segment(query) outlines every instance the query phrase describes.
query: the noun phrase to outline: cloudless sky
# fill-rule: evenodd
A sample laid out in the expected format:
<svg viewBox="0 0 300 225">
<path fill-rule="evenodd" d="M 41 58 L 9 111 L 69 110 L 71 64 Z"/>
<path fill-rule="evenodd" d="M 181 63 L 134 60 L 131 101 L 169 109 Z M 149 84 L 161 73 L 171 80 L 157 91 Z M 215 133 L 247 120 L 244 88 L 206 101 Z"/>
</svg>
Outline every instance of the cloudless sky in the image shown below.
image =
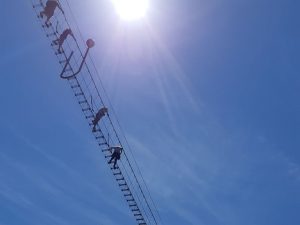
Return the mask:
<svg viewBox="0 0 300 225">
<path fill-rule="evenodd" d="M 143 20 L 134 22 L 120 21 L 110 0 L 74 0 L 69 3 L 84 38 L 93 37 L 97 44 L 91 51 L 102 80 L 147 184 L 159 211 L 164 225 L 300 225 L 300 105 L 299 100 L 300 76 L 300 2 L 295 0 L 163 0 L 151 0 L 147 17 Z M 70 225 L 130 225 L 136 223 L 111 174 L 67 83 L 58 76 L 60 68 L 31 6 L 30 1 L 15 1 L 3 0 L 0 21 L 0 100 L 1 104 L 0 129 L 0 225 Z M 70 14 L 67 14 L 74 29 L 76 25 Z"/>
</svg>

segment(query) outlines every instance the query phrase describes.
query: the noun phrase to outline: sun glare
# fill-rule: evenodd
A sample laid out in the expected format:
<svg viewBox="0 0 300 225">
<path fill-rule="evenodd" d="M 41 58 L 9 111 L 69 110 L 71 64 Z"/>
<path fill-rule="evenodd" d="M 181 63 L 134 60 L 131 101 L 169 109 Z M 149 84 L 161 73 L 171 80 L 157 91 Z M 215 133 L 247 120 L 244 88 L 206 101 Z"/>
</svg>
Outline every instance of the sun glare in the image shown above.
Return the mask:
<svg viewBox="0 0 300 225">
<path fill-rule="evenodd" d="M 136 20 L 141 18 L 144 17 L 148 8 L 148 0 L 112 0 L 112 1 L 114 4 L 117 12 L 121 18 L 121 19 L 126 20 Z"/>
</svg>

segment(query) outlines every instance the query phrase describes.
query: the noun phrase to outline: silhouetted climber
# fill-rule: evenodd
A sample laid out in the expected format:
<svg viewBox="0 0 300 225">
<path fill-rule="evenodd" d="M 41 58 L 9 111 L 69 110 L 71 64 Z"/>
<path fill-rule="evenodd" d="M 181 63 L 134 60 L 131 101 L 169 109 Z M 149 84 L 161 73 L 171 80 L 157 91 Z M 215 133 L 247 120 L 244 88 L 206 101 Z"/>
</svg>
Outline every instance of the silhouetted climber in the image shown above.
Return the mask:
<svg viewBox="0 0 300 225">
<path fill-rule="evenodd" d="M 57 6 L 61 11 L 63 14 L 64 12 L 58 0 L 47 0 L 46 5 L 46 6 L 42 12 L 40 12 L 40 16 L 42 19 L 44 14 L 45 15 L 47 19 L 46 19 L 45 23 L 47 26 L 47 24 L 50 19 L 54 14 L 54 12 Z"/>
<path fill-rule="evenodd" d="M 93 130 L 91 131 L 95 132 L 96 130 L 96 126 L 102 117 L 105 116 L 105 113 L 108 113 L 108 109 L 105 107 L 104 107 L 100 109 L 97 113 L 94 120 L 92 121 L 93 125 Z"/>
<path fill-rule="evenodd" d="M 69 29 L 65 29 L 59 37 L 59 38 L 53 41 L 54 44 L 58 44 L 58 52 L 61 53 L 61 48 L 68 35 L 72 36 L 75 40 L 75 36 L 73 34 L 72 30 L 68 28 Z"/>
<path fill-rule="evenodd" d="M 116 169 L 116 164 L 118 159 L 119 161 L 122 152 L 123 150 L 124 149 L 120 146 L 117 146 L 109 148 L 114 150 L 114 151 L 111 156 L 111 158 L 108 163 L 110 163 L 108 164 L 112 163 L 112 160 L 114 160 L 114 167 L 112 168 Z"/>
</svg>

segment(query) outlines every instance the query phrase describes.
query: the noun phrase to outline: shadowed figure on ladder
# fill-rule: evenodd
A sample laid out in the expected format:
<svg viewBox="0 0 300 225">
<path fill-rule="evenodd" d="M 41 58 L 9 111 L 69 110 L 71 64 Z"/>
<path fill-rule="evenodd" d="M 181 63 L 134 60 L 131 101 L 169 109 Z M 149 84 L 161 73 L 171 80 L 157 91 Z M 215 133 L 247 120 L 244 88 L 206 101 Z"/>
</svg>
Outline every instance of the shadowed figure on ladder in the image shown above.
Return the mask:
<svg viewBox="0 0 300 225">
<path fill-rule="evenodd" d="M 95 132 L 96 130 L 96 126 L 102 117 L 106 116 L 104 115 L 108 113 L 108 109 L 105 107 L 104 107 L 102 108 L 97 112 L 95 117 L 93 121 L 92 120 L 93 126 L 93 127 L 92 131 Z"/>
<path fill-rule="evenodd" d="M 40 12 L 40 16 L 42 19 L 44 14 L 46 17 L 45 25 L 46 24 L 47 26 L 50 19 L 51 19 L 54 14 L 54 12 L 57 6 L 60 9 L 63 14 L 64 14 L 64 12 L 58 0 L 47 0 L 46 5 L 46 6 L 43 11 Z"/>
<path fill-rule="evenodd" d="M 112 147 L 109 149 L 114 150 L 111 156 L 111 158 L 108 163 L 110 163 L 108 164 L 112 163 L 112 160 L 114 160 L 114 163 L 113 168 L 116 169 L 116 166 L 117 160 L 120 160 L 121 152 L 122 154 L 123 148 L 120 146 L 114 146 L 116 147 Z"/>
<path fill-rule="evenodd" d="M 74 35 L 71 29 L 69 28 L 67 29 L 65 29 L 61 34 L 58 39 L 54 40 L 53 43 L 54 44 L 58 45 L 58 53 L 61 53 L 61 51 L 62 53 L 61 48 L 65 40 L 67 39 L 68 35 L 72 36 L 74 40 L 76 40 Z"/>
</svg>

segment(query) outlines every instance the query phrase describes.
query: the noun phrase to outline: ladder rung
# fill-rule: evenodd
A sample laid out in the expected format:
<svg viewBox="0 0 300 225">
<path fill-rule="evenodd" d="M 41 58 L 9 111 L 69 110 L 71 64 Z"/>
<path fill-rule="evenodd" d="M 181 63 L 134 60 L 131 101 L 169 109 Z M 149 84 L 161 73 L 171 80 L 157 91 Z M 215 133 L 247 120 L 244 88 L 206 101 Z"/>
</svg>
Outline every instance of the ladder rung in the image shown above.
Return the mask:
<svg viewBox="0 0 300 225">
<path fill-rule="evenodd" d="M 75 80 L 76 80 L 76 77 L 72 77 L 74 76 L 67 78 L 68 81 Z M 77 82 L 78 82 L 78 81 L 77 80 Z"/>
<path fill-rule="evenodd" d="M 125 188 L 127 189 L 122 189 L 120 190 L 124 192 L 125 191 L 130 191 L 129 188 Z"/>
<path fill-rule="evenodd" d="M 135 220 L 140 221 L 144 221 L 144 218 L 138 218 Z"/>
<path fill-rule="evenodd" d="M 75 93 L 75 96 L 79 96 L 84 95 L 81 91 L 80 93 Z"/>
<path fill-rule="evenodd" d="M 51 25 L 52 27 L 52 23 L 48 23 L 44 25 L 42 25 L 43 28 L 47 27 L 48 29 Z"/>
<path fill-rule="evenodd" d="M 84 100 L 82 101 L 77 102 L 80 104 L 88 103 L 87 100 Z"/>
<path fill-rule="evenodd" d="M 76 88 L 81 86 L 78 84 L 76 85 L 71 85 L 71 88 Z"/>
<path fill-rule="evenodd" d="M 127 183 L 126 182 L 122 184 L 119 184 L 119 186 L 127 186 Z"/>
<path fill-rule="evenodd" d="M 116 176 L 117 175 L 121 175 L 121 172 L 117 172 L 112 174 Z M 128 188 L 128 190 L 129 190 L 129 189 Z"/>
<path fill-rule="evenodd" d="M 47 36 L 48 37 L 56 35 L 56 33 L 50 33 L 45 35 Z"/>
<path fill-rule="evenodd" d="M 142 216 L 142 214 L 140 213 L 136 213 L 138 214 L 134 214 L 134 216 Z"/>
<path fill-rule="evenodd" d="M 125 197 L 130 196 L 132 196 L 132 194 L 130 193 L 128 194 L 124 194 Z"/>
<path fill-rule="evenodd" d="M 118 166 L 114 167 L 113 166 L 109 168 L 112 170 L 116 170 L 120 168 Z"/>
<path fill-rule="evenodd" d="M 57 55 L 60 55 L 66 52 L 63 51 L 65 50 L 61 50 L 54 53 Z M 67 68 L 69 69 L 65 69 L 65 71 L 71 71 L 71 69 Z M 70 66 L 70 65 L 69 64 L 69 66 Z"/>
<path fill-rule="evenodd" d="M 34 7 L 32 8 L 39 7 L 37 6 L 42 7 L 44 6 L 41 4 L 33 4 L 32 6 Z"/>
<path fill-rule="evenodd" d="M 140 211 L 138 207 L 137 209 L 132 209 L 130 210 L 134 212 L 135 211 Z"/>
<path fill-rule="evenodd" d="M 59 63 L 62 64 L 66 63 L 66 60 L 60 60 Z"/>
<path fill-rule="evenodd" d="M 89 111 L 92 109 L 88 107 L 89 108 L 85 108 L 81 110 L 84 111 L 82 112 Z"/>
<path fill-rule="evenodd" d="M 116 178 L 117 181 L 124 180 L 124 178 Z M 110 156 L 109 155 L 109 157 L 110 157 Z"/>
<path fill-rule="evenodd" d="M 99 146 L 106 145 L 108 145 L 107 142 L 102 142 L 104 143 L 98 143 Z"/>
<path fill-rule="evenodd" d="M 97 128 L 96 128 L 94 132 L 93 130 L 93 133 L 100 132 L 101 132 L 101 130 Z M 91 123 L 90 126 L 92 126 Z"/>
<path fill-rule="evenodd" d="M 101 151 L 103 152 L 110 151 L 110 147 L 109 149 L 102 149 Z"/>
<path fill-rule="evenodd" d="M 90 116 L 86 116 L 86 119 L 93 118 L 93 116 L 91 114 Z"/>
<path fill-rule="evenodd" d="M 129 207 L 136 207 L 138 205 L 136 204 L 129 204 Z"/>
<path fill-rule="evenodd" d="M 127 202 L 135 202 L 135 199 L 126 199 Z"/>
<path fill-rule="evenodd" d="M 102 134 L 101 136 L 97 136 L 94 138 L 99 139 L 104 138 L 104 136 Z"/>
</svg>

